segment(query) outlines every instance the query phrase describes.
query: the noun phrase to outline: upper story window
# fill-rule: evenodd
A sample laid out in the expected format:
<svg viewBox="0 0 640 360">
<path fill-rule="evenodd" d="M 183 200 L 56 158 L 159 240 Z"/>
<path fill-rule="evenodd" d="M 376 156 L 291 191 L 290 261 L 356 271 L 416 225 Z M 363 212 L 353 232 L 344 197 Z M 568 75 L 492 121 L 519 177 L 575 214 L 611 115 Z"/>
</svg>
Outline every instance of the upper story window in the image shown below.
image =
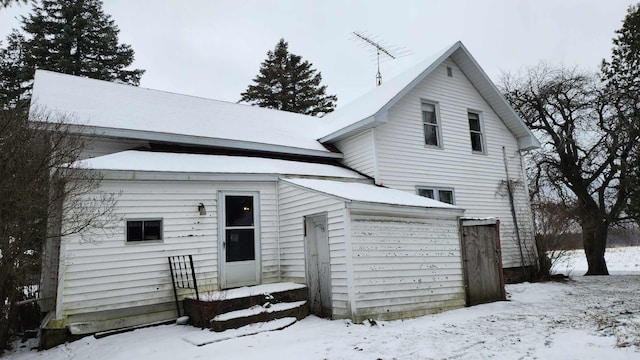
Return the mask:
<svg viewBox="0 0 640 360">
<path fill-rule="evenodd" d="M 422 114 L 424 130 L 424 134 L 425 144 L 433 146 L 441 147 L 441 133 L 439 121 L 438 117 L 438 113 L 436 104 L 424 102 L 422 102 Z"/>
<path fill-rule="evenodd" d="M 162 219 L 138 219 L 134 220 L 126 220 L 126 242 L 162 241 L 163 237 Z"/>
<path fill-rule="evenodd" d="M 417 194 L 421 196 L 426 197 L 442 202 L 454 205 L 455 204 L 454 193 L 453 188 L 425 187 L 416 187 Z"/>
<path fill-rule="evenodd" d="M 468 117 L 470 133 L 471 145 L 473 152 L 485 153 L 486 149 L 483 132 L 482 131 L 481 117 L 479 113 L 473 112 L 468 112 Z"/>
</svg>

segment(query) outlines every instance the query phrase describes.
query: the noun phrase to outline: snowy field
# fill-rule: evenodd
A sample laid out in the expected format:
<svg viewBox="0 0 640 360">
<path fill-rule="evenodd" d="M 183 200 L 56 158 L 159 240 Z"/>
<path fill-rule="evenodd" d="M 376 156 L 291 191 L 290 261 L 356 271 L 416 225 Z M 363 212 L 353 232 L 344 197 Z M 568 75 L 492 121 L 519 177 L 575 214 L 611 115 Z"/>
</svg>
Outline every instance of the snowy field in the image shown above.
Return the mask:
<svg viewBox="0 0 640 360">
<path fill-rule="evenodd" d="M 193 340 L 213 337 L 214 333 L 187 326 L 167 325 L 143 329 L 99 339 L 90 336 L 43 352 L 29 351 L 25 347 L 2 357 L 10 360 L 43 359 L 52 360 L 85 359 L 123 360 L 128 359 L 262 359 L 495 359 L 640 359 L 640 247 L 608 249 L 606 257 L 612 277 L 583 277 L 586 267 L 582 251 L 575 251 L 555 270 L 570 274 L 571 280 L 565 283 L 528 283 L 506 286 L 510 301 L 482 305 L 409 320 L 359 325 L 342 320 L 330 321 L 311 316 L 283 330 L 229 339 L 202 346 L 193 346 Z"/>
</svg>

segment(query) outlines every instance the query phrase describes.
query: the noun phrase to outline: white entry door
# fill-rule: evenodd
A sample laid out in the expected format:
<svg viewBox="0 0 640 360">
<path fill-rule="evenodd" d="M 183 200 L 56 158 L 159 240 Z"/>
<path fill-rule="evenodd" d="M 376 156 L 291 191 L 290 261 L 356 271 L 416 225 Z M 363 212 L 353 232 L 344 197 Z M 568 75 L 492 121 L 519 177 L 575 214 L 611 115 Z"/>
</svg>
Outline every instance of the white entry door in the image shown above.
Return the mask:
<svg viewBox="0 0 640 360">
<path fill-rule="evenodd" d="M 330 257 L 328 238 L 327 219 L 327 214 L 321 214 L 319 215 L 306 217 L 305 223 L 306 231 L 306 238 L 307 278 L 307 283 L 309 290 L 309 299 L 310 309 L 313 314 L 323 317 L 332 317 L 331 290 L 331 280 Z"/>
<path fill-rule="evenodd" d="M 220 280 L 222 288 L 227 288 L 258 284 L 260 280 L 260 241 L 258 193 L 251 193 L 221 192 L 219 198 L 219 211 L 220 267 Z"/>
</svg>

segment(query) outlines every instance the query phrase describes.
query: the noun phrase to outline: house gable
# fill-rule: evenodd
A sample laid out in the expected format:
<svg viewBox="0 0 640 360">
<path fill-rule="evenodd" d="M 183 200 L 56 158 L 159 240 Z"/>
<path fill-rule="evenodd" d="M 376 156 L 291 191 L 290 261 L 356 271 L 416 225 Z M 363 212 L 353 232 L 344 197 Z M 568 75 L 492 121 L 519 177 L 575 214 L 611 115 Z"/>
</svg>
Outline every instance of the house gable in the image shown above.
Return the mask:
<svg viewBox="0 0 640 360">
<path fill-rule="evenodd" d="M 505 187 L 506 179 L 505 160 L 512 180 L 516 180 L 515 205 L 522 237 L 531 240 L 532 236 L 531 218 L 525 181 L 526 177 L 521 161 L 520 144 L 511 131 L 454 61 L 447 59 L 428 76 L 389 109 L 387 121 L 373 130 L 375 137 L 374 149 L 377 160 L 377 184 L 414 193 L 420 188 L 451 191 L 456 205 L 466 209 L 465 216 L 480 217 L 495 217 L 501 219 L 501 233 L 503 240 L 503 260 L 506 267 L 519 266 L 521 262 L 509 200 Z M 435 104 L 440 134 L 439 146 L 425 145 L 425 133 L 422 112 L 424 102 Z M 473 151 L 470 134 L 469 112 L 479 114 L 482 126 L 483 152 Z M 453 76 L 448 76 L 450 70 Z"/>
<path fill-rule="evenodd" d="M 446 61 L 453 61 L 469 80 L 518 141 L 519 150 L 526 150 L 539 147 L 539 142 L 527 127 L 522 119 L 517 115 L 482 69 L 460 41 L 447 49 L 424 61 L 397 77 L 384 84 L 344 107 L 326 116 L 327 123 L 324 127 L 326 135 L 320 138 L 321 142 L 333 142 L 347 138 L 364 130 L 375 127 L 386 122 L 388 118 L 388 111 L 416 86 L 421 83 L 434 71 L 439 68 Z"/>
</svg>

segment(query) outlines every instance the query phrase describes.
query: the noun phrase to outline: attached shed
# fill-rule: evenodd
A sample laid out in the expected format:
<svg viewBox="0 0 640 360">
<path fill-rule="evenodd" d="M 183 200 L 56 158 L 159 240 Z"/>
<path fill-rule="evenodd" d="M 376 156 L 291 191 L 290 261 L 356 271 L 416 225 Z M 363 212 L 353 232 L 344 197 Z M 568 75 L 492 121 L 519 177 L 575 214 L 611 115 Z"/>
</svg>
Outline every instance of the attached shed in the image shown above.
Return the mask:
<svg viewBox="0 0 640 360">
<path fill-rule="evenodd" d="M 358 321 L 370 318 L 386 320 L 418 316 L 465 306 L 465 291 L 459 222 L 464 210 L 460 208 L 397 190 L 362 183 L 315 179 L 286 179 L 279 182 L 282 258 L 281 269 L 284 280 L 299 281 L 304 278 L 316 300 L 311 309 L 317 314 L 337 318 L 345 317 Z M 294 225 L 304 222 L 305 229 Z"/>
<path fill-rule="evenodd" d="M 48 326 L 68 327 L 73 334 L 84 334 L 174 318 L 175 309 L 167 256 L 193 255 L 197 281 L 204 291 L 283 281 L 305 284 L 309 287 L 311 308 L 317 315 L 355 320 L 407 318 L 464 306 L 465 292 L 459 221 L 464 209 L 398 190 L 376 186 L 357 173 L 337 166 L 273 159 L 230 156 L 126 151 L 86 160 L 89 171 L 99 171 L 105 176 L 99 191 L 120 194 L 109 227 L 100 232 L 64 236 L 60 242 L 60 256 L 47 266 L 57 270 L 59 282 L 42 289 L 56 299 Z M 229 219 L 239 214 L 249 222 L 241 224 Z M 135 226 L 141 227 L 144 234 L 138 239 Z M 243 200 L 234 211 L 234 200 Z M 147 229 L 153 237 L 145 236 Z"/>
</svg>

